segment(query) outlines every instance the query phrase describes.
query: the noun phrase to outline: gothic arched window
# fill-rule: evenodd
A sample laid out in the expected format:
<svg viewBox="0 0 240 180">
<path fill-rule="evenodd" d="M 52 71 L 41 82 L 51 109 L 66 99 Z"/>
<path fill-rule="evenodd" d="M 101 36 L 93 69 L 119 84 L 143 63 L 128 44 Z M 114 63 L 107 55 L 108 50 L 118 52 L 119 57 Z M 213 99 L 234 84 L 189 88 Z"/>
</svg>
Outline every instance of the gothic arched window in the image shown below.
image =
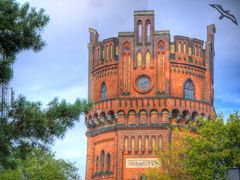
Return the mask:
<svg viewBox="0 0 240 180">
<path fill-rule="evenodd" d="M 135 138 L 133 137 L 131 137 L 131 150 L 133 151 L 135 148 Z"/>
<path fill-rule="evenodd" d="M 110 171 L 111 163 L 111 157 L 109 153 L 107 154 L 106 163 L 106 170 L 109 171 Z"/>
<path fill-rule="evenodd" d="M 101 100 L 105 100 L 107 97 L 107 88 L 105 83 L 103 82 L 101 86 Z"/>
<path fill-rule="evenodd" d="M 100 169 L 103 173 L 104 169 L 104 166 L 105 154 L 103 150 L 102 151 L 100 157 Z"/>
<path fill-rule="evenodd" d="M 150 24 L 151 26 L 150 21 L 147 21 L 146 26 L 146 42 L 149 43 L 150 43 L 150 33 L 151 28 Z"/>
<path fill-rule="evenodd" d="M 138 30 L 138 43 L 142 43 L 142 22 L 140 21 L 139 20 L 137 28 Z"/>
<path fill-rule="evenodd" d="M 187 52 L 186 47 L 186 43 L 184 43 L 184 51 L 183 49 L 184 53 L 185 54 L 186 54 L 186 50 Z"/>
<path fill-rule="evenodd" d="M 150 59 L 151 56 L 149 51 L 146 52 L 146 58 L 145 56 L 146 62 L 146 66 L 150 65 L 150 61 L 151 57 Z"/>
<path fill-rule="evenodd" d="M 179 42 L 178 45 L 178 53 L 181 53 L 181 42 Z"/>
<path fill-rule="evenodd" d="M 142 66 L 142 56 L 141 52 L 138 52 L 137 55 L 137 64 L 138 68 L 140 66 Z"/>
<path fill-rule="evenodd" d="M 100 171 L 99 170 L 99 156 L 97 156 L 96 159 L 96 172 Z"/>
<path fill-rule="evenodd" d="M 184 86 L 184 97 L 187 99 L 194 99 L 194 88 L 193 84 L 191 80 L 187 80 L 187 81 Z"/>
<path fill-rule="evenodd" d="M 154 135 L 152 138 L 152 145 L 153 151 L 156 145 L 156 137 Z"/>
<path fill-rule="evenodd" d="M 142 139 L 139 135 L 138 140 L 138 151 L 141 151 L 142 149 Z"/>
<path fill-rule="evenodd" d="M 124 150 L 127 151 L 128 149 L 128 139 L 127 135 L 124 139 Z"/>
<path fill-rule="evenodd" d="M 163 139 L 162 141 L 162 136 L 159 136 L 159 142 L 158 146 L 159 144 L 159 149 L 162 149 L 162 143 Z"/>
<path fill-rule="evenodd" d="M 145 138 L 145 150 L 147 151 L 149 148 L 149 139 L 147 135 Z"/>
</svg>

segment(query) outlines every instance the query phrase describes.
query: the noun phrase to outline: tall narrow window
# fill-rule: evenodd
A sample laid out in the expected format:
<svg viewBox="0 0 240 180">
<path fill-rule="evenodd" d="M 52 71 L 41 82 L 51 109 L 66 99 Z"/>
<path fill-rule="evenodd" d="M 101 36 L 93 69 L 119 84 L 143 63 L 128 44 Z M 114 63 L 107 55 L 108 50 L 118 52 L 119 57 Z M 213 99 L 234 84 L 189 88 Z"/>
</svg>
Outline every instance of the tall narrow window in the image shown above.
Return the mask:
<svg viewBox="0 0 240 180">
<path fill-rule="evenodd" d="M 149 148 L 149 139 L 146 135 L 145 140 L 145 150 L 147 151 Z"/>
<path fill-rule="evenodd" d="M 135 138 L 133 137 L 131 137 L 131 150 L 133 151 L 135 148 Z"/>
<path fill-rule="evenodd" d="M 154 135 L 152 138 L 152 145 L 153 151 L 156 145 L 156 137 Z"/>
<path fill-rule="evenodd" d="M 124 140 L 124 150 L 127 151 L 128 149 L 128 137 L 125 137 Z"/>
<path fill-rule="evenodd" d="M 151 26 L 150 21 L 147 21 L 146 26 L 146 42 L 149 43 L 150 43 L 150 37 L 151 28 L 150 24 Z"/>
<path fill-rule="evenodd" d="M 195 55 L 198 56 L 198 49 L 196 44 L 195 47 Z"/>
<path fill-rule="evenodd" d="M 105 55 L 106 59 L 107 61 L 109 57 L 108 58 L 109 52 L 109 48 L 107 44 L 106 47 L 106 57 Z"/>
<path fill-rule="evenodd" d="M 142 138 L 140 137 L 138 137 L 138 150 L 141 151 L 142 149 Z"/>
<path fill-rule="evenodd" d="M 199 53 L 198 53 L 201 58 L 201 47 L 200 45 L 198 51 L 199 49 Z"/>
<path fill-rule="evenodd" d="M 184 97 L 187 99 L 194 99 L 194 89 L 193 84 L 191 80 L 189 80 L 185 83 L 184 88 Z"/>
<path fill-rule="evenodd" d="M 162 136 L 159 136 L 159 149 L 162 149 Z"/>
<path fill-rule="evenodd" d="M 141 52 L 138 52 L 137 55 L 137 64 L 138 66 L 142 66 L 142 56 Z"/>
<path fill-rule="evenodd" d="M 142 23 L 140 20 L 138 23 L 138 43 L 140 43 L 141 45 L 142 41 Z"/>
<path fill-rule="evenodd" d="M 149 66 L 150 64 L 150 53 L 151 52 L 147 51 L 146 56 L 146 66 Z"/>
<path fill-rule="evenodd" d="M 110 46 L 109 57 L 110 61 L 112 58 L 112 44 Z"/>
<path fill-rule="evenodd" d="M 115 49 L 115 53 L 117 57 L 118 55 L 118 47 L 116 45 Z"/>
<path fill-rule="evenodd" d="M 111 163 L 111 157 L 109 153 L 107 154 L 106 163 L 106 170 L 109 171 L 110 171 Z"/>
<path fill-rule="evenodd" d="M 107 88 L 105 83 L 103 82 L 101 86 L 101 100 L 105 100 L 107 97 Z"/>
<path fill-rule="evenodd" d="M 186 54 L 186 43 L 184 43 L 184 54 Z"/>
<path fill-rule="evenodd" d="M 104 151 L 102 150 L 100 158 L 100 170 L 103 172 L 104 171 L 104 167 L 105 155 Z"/>
<path fill-rule="evenodd" d="M 97 156 L 96 159 L 96 172 L 100 171 L 99 170 L 99 156 Z"/>
<path fill-rule="evenodd" d="M 103 57 L 101 61 L 102 65 L 104 63 L 105 57 L 105 50 L 103 48 L 102 53 L 102 55 Z"/>
<path fill-rule="evenodd" d="M 97 56 L 98 60 L 98 65 L 100 65 L 100 49 L 98 47 L 97 51 L 97 55 L 98 57 Z"/>
<path fill-rule="evenodd" d="M 179 41 L 178 46 L 178 53 L 181 53 L 181 43 Z"/>
</svg>

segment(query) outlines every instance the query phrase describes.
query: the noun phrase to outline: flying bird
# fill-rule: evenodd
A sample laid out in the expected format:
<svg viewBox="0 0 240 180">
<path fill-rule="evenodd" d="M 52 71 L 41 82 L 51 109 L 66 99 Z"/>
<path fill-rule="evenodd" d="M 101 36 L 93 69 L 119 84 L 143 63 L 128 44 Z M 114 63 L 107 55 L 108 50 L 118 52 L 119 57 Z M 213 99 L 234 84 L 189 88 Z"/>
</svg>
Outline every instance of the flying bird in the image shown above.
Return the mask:
<svg viewBox="0 0 240 180">
<path fill-rule="evenodd" d="M 221 15 L 219 18 L 221 20 L 225 17 L 231 20 L 234 24 L 238 25 L 237 21 L 234 15 L 233 15 L 229 13 L 231 11 L 227 10 L 224 10 L 221 5 L 217 4 L 209 4 L 209 5 L 217 10 Z"/>
</svg>

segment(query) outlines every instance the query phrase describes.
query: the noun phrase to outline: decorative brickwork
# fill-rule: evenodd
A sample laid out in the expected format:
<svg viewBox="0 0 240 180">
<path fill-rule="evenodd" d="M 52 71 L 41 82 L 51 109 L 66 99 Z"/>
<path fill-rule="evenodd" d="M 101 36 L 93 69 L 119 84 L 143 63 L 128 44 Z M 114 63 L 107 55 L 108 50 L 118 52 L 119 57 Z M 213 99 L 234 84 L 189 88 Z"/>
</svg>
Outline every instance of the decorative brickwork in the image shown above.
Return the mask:
<svg viewBox="0 0 240 180">
<path fill-rule="evenodd" d="M 171 140 L 171 127 L 188 123 L 190 120 L 195 121 L 201 116 L 206 117 L 211 117 L 215 116 L 213 104 L 214 95 L 213 84 L 214 62 L 214 40 L 215 26 L 210 24 L 207 28 L 207 39 L 205 48 L 202 40 L 180 36 L 174 36 L 174 40 L 170 42 L 170 35 L 169 31 L 155 31 L 154 26 L 154 11 L 134 11 L 134 32 L 120 32 L 117 38 L 111 38 L 100 41 L 98 39 L 98 34 L 96 30 L 90 28 L 89 59 L 89 99 L 94 102 L 93 108 L 85 115 L 85 123 L 87 127 L 86 135 L 88 139 L 87 150 L 86 180 L 97 179 L 137 180 L 140 179 L 146 166 L 152 167 L 155 158 L 154 147 L 161 149 L 166 149 Z"/>
</svg>

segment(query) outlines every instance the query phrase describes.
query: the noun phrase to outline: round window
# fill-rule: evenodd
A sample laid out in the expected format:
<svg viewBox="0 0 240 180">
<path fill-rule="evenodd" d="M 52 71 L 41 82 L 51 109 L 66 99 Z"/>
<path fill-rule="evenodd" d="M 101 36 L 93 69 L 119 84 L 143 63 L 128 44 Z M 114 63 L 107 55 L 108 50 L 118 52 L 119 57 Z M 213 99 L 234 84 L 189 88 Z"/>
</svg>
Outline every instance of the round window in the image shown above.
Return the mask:
<svg viewBox="0 0 240 180">
<path fill-rule="evenodd" d="M 151 85 L 151 82 L 148 76 L 144 75 L 143 75 L 139 77 L 138 76 L 137 83 L 138 89 L 142 91 L 145 91 L 149 89 Z"/>
</svg>

